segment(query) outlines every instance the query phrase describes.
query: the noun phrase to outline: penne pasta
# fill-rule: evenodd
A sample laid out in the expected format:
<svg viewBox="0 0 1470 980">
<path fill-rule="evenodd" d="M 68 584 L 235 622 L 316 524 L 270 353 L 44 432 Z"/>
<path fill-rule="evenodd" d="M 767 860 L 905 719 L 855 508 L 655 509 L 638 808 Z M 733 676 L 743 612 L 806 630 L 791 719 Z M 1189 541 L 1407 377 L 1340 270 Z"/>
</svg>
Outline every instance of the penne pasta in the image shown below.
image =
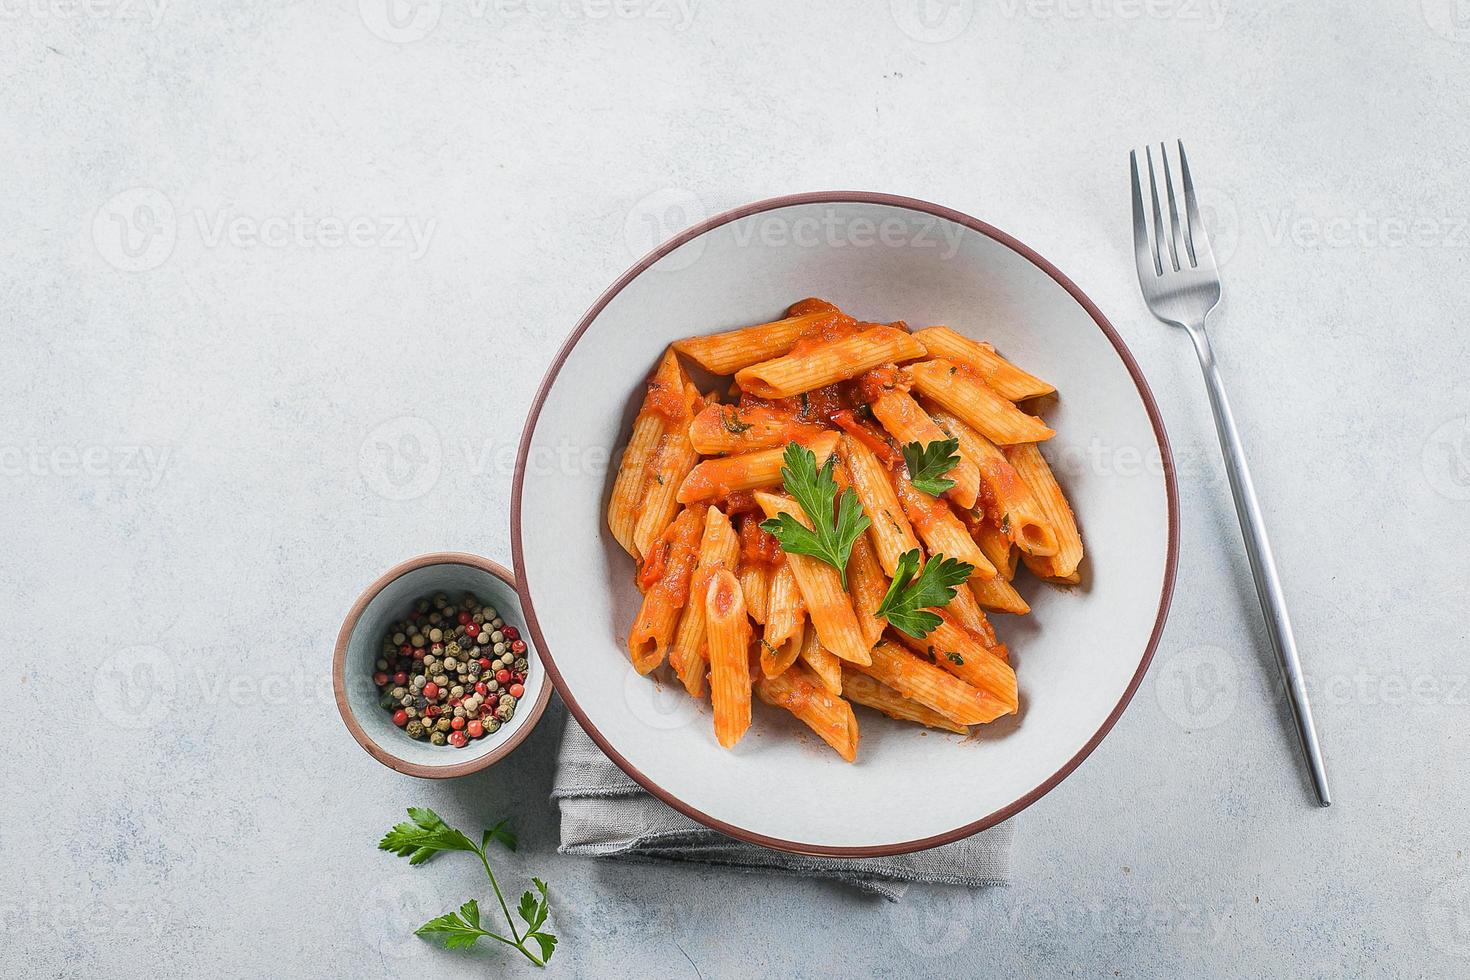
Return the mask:
<svg viewBox="0 0 1470 980">
<path fill-rule="evenodd" d="M 751 681 L 749 661 L 750 629 L 745 605 L 738 581 L 728 570 L 718 569 L 711 576 L 704 598 L 707 635 L 710 664 L 710 680 L 716 740 L 725 748 L 733 747 L 749 727 L 751 718 Z"/>
<path fill-rule="evenodd" d="M 943 359 L 933 359 L 910 365 L 908 370 L 917 390 L 944 410 L 951 412 L 980 433 L 996 443 L 1003 445 L 1041 441 L 1051 438 L 1055 433 L 1040 420 L 1023 412 L 988 386 L 976 376 Z"/>
<path fill-rule="evenodd" d="M 1009 580 L 1013 575 L 1011 554 L 1014 546 L 1011 540 L 999 526 L 987 520 L 982 519 L 977 522 L 973 521 L 966 522 L 975 541 L 987 558 L 997 569 L 998 576 Z"/>
<path fill-rule="evenodd" d="M 1024 556 L 1027 567 L 1041 577 L 1074 585 L 1081 580 L 1078 570 L 1083 554 L 1083 547 L 1074 514 L 1051 469 L 1037 446 L 1033 444 L 1007 446 L 1004 453 L 1022 479 L 1031 490 L 1046 520 L 1056 534 L 1057 550 L 1049 556 L 1029 555 Z"/>
<path fill-rule="evenodd" d="M 806 606 L 795 580 L 789 561 L 783 560 L 773 575 L 768 596 L 764 635 L 762 640 L 761 667 L 766 676 L 774 676 L 786 669 L 799 653 L 806 617 Z"/>
<path fill-rule="evenodd" d="M 972 340 L 945 326 L 935 326 L 916 332 L 914 336 L 922 343 L 933 357 L 942 358 L 967 368 L 1003 397 L 1014 402 L 1055 392 L 1052 385 L 1026 372 L 1000 356 L 990 344 Z"/>
<path fill-rule="evenodd" d="M 870 647 L 878 641 L 887 626 L 887 620 L 876 613 L 889 588 L 889 582 L 877 558 L 872 545 L 866 536 L 859 536 L 854 543 L 847 569 L 851 599 L 865 646 Z"/>
<path fill-rule="evenodd" d="M 860 664 L 868 662 L 868 651 L 855 613 L 836 569 L 812 557 L 791 553 L 787 558 L 804 600 L 811 623 L 823 647 L 844 660 Z M 793 499 L 758 491 L 754 497 L 769 519 L 785 512 L 807 527 L 811 525 L 805 514 Z"/>
<path fill-rule="evenodd" d="M 987 723 L 1014 710 L 991 695 L 966 683 L 932 663 L 913 654 L 884 639 L 873 648 L 871 664 L 859 666 L 860 671 L 894 689 L 902 696 L 931 708 L 960 725 Z"/>
<path fill-rule="evenodd" d="M 635 530 L 650 472 L 650 465 L 663 437 L 677 422 L 685 406 L 681 393 L 686 380 L 673 350 L 667 350 L 646 387 L 645 396 L 635 421 L 632 435 L 623 453 L 608 507 L 607 518 L 610 531 L 621 546 L 636 559 L 642 557 L 643 552 L 635 542 Z"/>
<path fill-rule="evenodd" d="M 761 676 L 775 677 L 787 670 L 798 657 L 806 636 L 809 631 L 803 622 L 792 637 L 786 641 L 779 647 L 770 647 L 762 640 L 760 654 Z"/>
<path fill-rule="evenodd" d="M 629 657 L 638 674 L 653 673 L 665 660 L 691 697 L 711 696 L 716 740 L 732 749 L 750 728 L 754 697 L 795 715 L 851 763 L 860 740 L 853 705 L 860 704 L 899 720 L 960 734 L 1020 709 L 1018 677 L 989 617 L 994 612 L 1025 614 L 1031 609 L 1012 583 L 1019 562 L 1052 584 L 1079 583 L 1082 546 L 1074 515 L 1038 445 L 1055 434 L 1028 404 L 1055 389 L 981 343 L 942 326 L 910 334 L 904 322 L 862 322 L 822 299 L 794 303 L 781 320 L 678 341 L 664 351 L 649 378 L 611 485 L 605 517 L 613 539 L 636 560 L 641 604 L 627 636 Z M 718 375 L 706 395 L 689 379 L 684 356 Z M 958 569 L 929 565 L 940 557 L 972 566 L 967 582 Z M 786 451 L 793 443 L 808 451 L 795 465 L 786 469 Z M 953 464 L 934 447 L 952 440 L 957 447 Z"/>
<path fill-rule="evenodd" d="M 978 604 L 984 609 L 992 611 L 1016 614 L 1026 614 L 1030 612 L 1030 606 L 1009 581 L 1000 574 L 990 580 L 972 579 L 968 584 Z"/>
<path fill-rule="evenodd" d="M 684 607 L 668 656 L 671 666 L 689 694 L 695 697 L 703 697 L 707 663 L 705 608 L 702 601 L 689 601 Z M 721 569 L 733 571 L 737 566 L 739 555 L 739 539 L 725 514 L 719 508 L 711 507 L 707 510 L 699 546 L 696 566 L 691 578 L 690 596 L 704 596 L 714 571 Z"/>
<path fill-rule="evenodd" d="M 767 617 L 767 601 L 773 570 L 771 566 L 759 561 L 750 561 L 743 557 L 737 574 L 747 601 L 748 614 L 757 624 L 764 624 Z"/>
<path fill-rule="evenodd" d="M 638 673 L 647 675 L 662 662 L 673 640 L 681 609 L 687 601 L 690 582 L 697 560 L 697 550 L 704 523 L 704 506 L 697 506 L 685 509 L 651 545 L 651 550 L 646 553 L 639 571 L 640 581 L 646 588 L 640 610 L 629 635 L 628 643 L 631 662 Z"/>
<path fill-rule="evenodd" d="M 750 365 L 786 354 L 805 335 L 851 318 L 831 307 L 771 322 L 710 335 L 685 338 L 674 343 L 673 349 L 691 358 L 713 374 L 730 375 Z"/>
<path fill-rule="evenodd" d="M 680 504 L 720 499 L 733 492 L 781 486 L 784 446 L 739 455 L 707 460 L 699 463 L 691 469 L 676 493 Z M 819 466 L 835 452 L 839 436 L 836 432 L 827 431 L 812 437 L 806 445 L 815 455 Z"/>
<path fill-rule="evenodd" d="M 974 568 L 971 578 L 990 578 L 997 574 L 995 567 L 990 563 L 963 523 L 953 512 L 945 501 L 936 499 L 913 488 L 906 475 L 900 472 L 894 475 L 894 486 L 905 513 L 925 545 L 930 555 L 942 555 L 971 564 Z"/>
<path fill-rule="evenodd" d="M 952 617 L 957 623 L 967 629 L 982 635 L 987 646 L 993 645 L 995 641 L 995 634 L 973 594 L 969 589 L 959 588 L 951 601 L 944 609 L 942 614 Z"/>
<path fill-rule="evenodd" d="M 843 435 L 839 445 L 840 455 L 847 471 L 849 480 L 871 522 L 868 533 L 878 559 L 886 574 L 893 574 L 903 553 L 919 547 L 919 543 L 897 497 L 890 472 L 867 445 L 851 435 Z"/>
<path fill-rule="evenodd" d="M 832 694 L 841 694 L 842 660 L 822 647 L 814 630 L 809 628 L 805 632 L 799 657 L 812 671 L 824 688 Z"/>
<path fill-rule="evenodd" d="M 897 720 L 915 722 L 922 725 L 961 734 L 968 734 L 968 728 L 917 702 L 909 700 L 883 683 L 852 668 L 842 670 L 842 695 L 851 702 L 869 707 Z"/>
<path fill-rule="evenodd" d="M 855 761 L 859 735 L 858 724 L 850 705 L 839 696 L 828 691 L 810 671 L 798 664 L 775 677 L 764 677 L 756 680 L 755 692 L 763 702 L 787 710 L 805 724 L 848 762 Z"/>
<path fill-rule="evenodd" d="M 1001 531 L 1026 553 L 1034 555 L 1055 555 L 1058 545 L 1056 534 L 1035 495 L 1000 448 L 952 414 L 940 411 L 934 414 L 935 421 L 960 442 L 962 451 L 975 461 L 983 484 L 981 498 L 984 505 L 984 519 Z"/>
<path fill-rule="evenodd" d="M 925 445 L 951 438 L 923 409 L 907 391 L 893 390 L 886 392 L 869 404 L 873 414 L 888 432 L 902 445 L 916 442 Z M 980 474 L 975 462 L 970 459 L 963 443 L 959 447 L 959 461 L 945 476 L 955 484 L 945 493 L 959 508 L 967 510 L 975 506 L 979 494 Z"/>
<path fill-rule="evenodd" d="M 783 447 L 791 440 L 810 446 L 810 440 L 826 431 L 822 426 L 799 420 L 794 412 L 761 405 L 744 406 L 712 404 L 700 411 L 689 427 L 689 435 L 692 446 L 701 455 L 739 454 L 772 447 Z"/>
<path fill-rule="evenodd" d="M 702 403 L 702 398 L 692 384 L 685 384 L 684 410 L 679 418 L 671 421 L 670 429 L 661 435 L 657 451 L 649 461 L 650 478 L 644 487 L 644 500 L 634 531 L 634 543 L 640 554 L 646 554 L 649 547 L 673 518 L 678 508 L 677 489 L 697 461 L 697 456 L 689 442 L 687 434 L 688 423 Z"/>
<path fill-rule="evenodd" d="M 827 386 L 862 374 L 885 363 L 911 360 L 925 356 L 925 349 L 906 332 L 892 327 L 875 325 L 854 335 L 814 343 L 805 350 L 795 350 L 783 356 L 751 365 L 738 371 L 734 377 L 742 390 L 761 398 L 784 398 Z"/>
<path fill-rule="evenodd" d="M 963 628 L 950 618 L 947 609 L 940 612 L 942 624 L 923 639 L 917 639 L 895 631 L 900 640 L 916 652 L 929 654 L 936 665 L 973 687 L 985 692 L 1013 712 L 1018 707 L 1018 690 L 1014 671 L 1004 659 L 991 651 L 982 637 Z"/>
</svg>

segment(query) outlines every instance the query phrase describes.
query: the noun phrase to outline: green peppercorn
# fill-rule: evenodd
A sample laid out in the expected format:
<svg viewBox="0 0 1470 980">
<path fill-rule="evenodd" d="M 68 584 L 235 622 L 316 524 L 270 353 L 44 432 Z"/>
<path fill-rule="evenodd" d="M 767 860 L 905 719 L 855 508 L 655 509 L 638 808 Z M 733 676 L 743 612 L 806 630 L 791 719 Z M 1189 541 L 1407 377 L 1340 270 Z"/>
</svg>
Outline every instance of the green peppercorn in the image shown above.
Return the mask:
<svg viewBox="0 0 1470 980">
<path fill-rule="evenodd" d="M 411 737 L 415 739 L 422 739 L 426 733 L 423 725 L 417 718 L 409 721 L 405 728 L 406 733 Z"/>
<path fill-rule="evenodd" d="M 514 699 L 507 696 L 501 698 L 501 700 L 495 712 L 497 717 L 502 721 L 509 721 L 513 716 L 515 710 Z"/>
<path fill-rule="evenodd" d="M 452 724 L 451 719 L 442 716 L 435 722 L 435 730 L 442 733 L 448 733 L 452 728 Z"/>
<path fill-rule="evenodd" d="M 484 720 L 483 724 L 486 734 L 494 734 L 501 726 L 501 721 L 495 718 Z"/>
<path fill-rule="evenodd" d="M 436 746 L 443 746 L 447 744 L 447 737 L 442 731 L 436 730 L 430 734 L 429 738 L 432 744 Z"/>
</svg>

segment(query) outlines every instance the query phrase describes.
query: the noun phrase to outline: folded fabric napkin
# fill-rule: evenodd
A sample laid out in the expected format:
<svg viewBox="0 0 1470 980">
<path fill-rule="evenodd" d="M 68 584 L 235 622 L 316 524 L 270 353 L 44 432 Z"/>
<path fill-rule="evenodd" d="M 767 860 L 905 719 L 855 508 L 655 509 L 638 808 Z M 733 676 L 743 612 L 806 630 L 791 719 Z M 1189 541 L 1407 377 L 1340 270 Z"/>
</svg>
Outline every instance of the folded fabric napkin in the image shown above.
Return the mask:
<svg viewBox="0 0 1470 980">
<path fill-rule="evenodd" d="M 925 851 L 889 857 L 853 859 L 796 855 L 744 843 L 694 822 L 647 793 L 599 750 L 573 718 L 567 717 L 552 792 L 561 812 L 561 853 L 637 860 L 704 863 L 738 869 L 832 879 L 897 902 L 913 882 L 978 887 L 1008 884 L 1009 854 L 1014 830 L 1009 821 L 967 839 Z"/>
</svg>

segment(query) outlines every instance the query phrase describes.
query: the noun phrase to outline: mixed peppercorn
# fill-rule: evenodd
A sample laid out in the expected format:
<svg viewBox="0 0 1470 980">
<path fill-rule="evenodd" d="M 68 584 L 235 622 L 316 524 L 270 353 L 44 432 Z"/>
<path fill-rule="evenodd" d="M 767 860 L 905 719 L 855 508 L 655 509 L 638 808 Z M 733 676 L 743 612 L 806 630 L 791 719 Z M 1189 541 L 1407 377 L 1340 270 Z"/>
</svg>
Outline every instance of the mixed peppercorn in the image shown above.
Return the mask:
<svg viewBox="0 0 1470 980">
<path fill-rule="evenodd" d="M 516 627 L 506 625 L 495 609 L 468 593 L 456 604 L 444 593 L 418 600 L 407 618 L 388 627 L 372 679 L 380 691 L 380 706 L 391 712 L 394 723 L 415 739 L 462 748 L 474 740 L 490 735 L 511 720 L 523 695 L 529 667 L 527 648 Z"/>
</svg>

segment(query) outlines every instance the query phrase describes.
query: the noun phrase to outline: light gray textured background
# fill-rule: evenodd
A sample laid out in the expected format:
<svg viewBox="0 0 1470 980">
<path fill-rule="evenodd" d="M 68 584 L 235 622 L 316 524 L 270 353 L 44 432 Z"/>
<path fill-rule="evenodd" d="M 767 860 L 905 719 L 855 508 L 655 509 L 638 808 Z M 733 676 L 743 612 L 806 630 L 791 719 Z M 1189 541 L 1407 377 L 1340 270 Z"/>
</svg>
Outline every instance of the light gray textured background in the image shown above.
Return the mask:
<svg viewBox="0 0 1470 980">
<path fill-rule="evenodd" d="M 893 0 L 892 4 L 420 0 L 390 19 L 381 0 L 253 4 L 0 1 L 0 330 L 1 632 L 9 649 L 0 834 L 0 971 L 7 975 L 478 976 L 507 972 L 499 954 L 449 955 L 409 936 L 410 927 L 481 888 L 466 862 L 411 871 L 372 846 L 406 804 L 429 804 L 466 823 L 513 812 L 526 845 L 504 872 L 552 882 L 560 975 L 1064 975 L 1464 975 L 1470 966 L 1465 758 L 1470 702 L 1463 605 L 1470 574 L 1470 402 L 1465 315 L 1470 7 L 1457 0 L 1331 5 L 1181 0 Z M 650 245 L 705 213 L 772 194 L 835 187 L 907 192 L 976 214 L 1032 243 L 1092 295 L 1132 345 L 1158 396 L 1181 467 L 1182 557 L 1172 616 L 1151 673 L 1122 722 L 1081 770 L 1020 818 L 1014 887 L 980 894 L 925 889 L 892 906 L 822 884 L 557 858 L 548 788 L 559 710 L 510 763 L 450 785 L 418 783 L 380 768 L 348 738 L 329 699 L 325 671 L 340 615 L 365 582 L 404 556 L 449 547 L 508 557 L 509 453 L 533 389 L 556 347 L 598 292 Z M 1278 550 L 1339 803 L 1313 809 L 1283 716 L 1188 339 L 1148 319 L 1138 296 L 1126 228 L 1125 151 L 1140 140 L 1188 139 L 1228 279 L 1215 337 Z"/>
</svg>

